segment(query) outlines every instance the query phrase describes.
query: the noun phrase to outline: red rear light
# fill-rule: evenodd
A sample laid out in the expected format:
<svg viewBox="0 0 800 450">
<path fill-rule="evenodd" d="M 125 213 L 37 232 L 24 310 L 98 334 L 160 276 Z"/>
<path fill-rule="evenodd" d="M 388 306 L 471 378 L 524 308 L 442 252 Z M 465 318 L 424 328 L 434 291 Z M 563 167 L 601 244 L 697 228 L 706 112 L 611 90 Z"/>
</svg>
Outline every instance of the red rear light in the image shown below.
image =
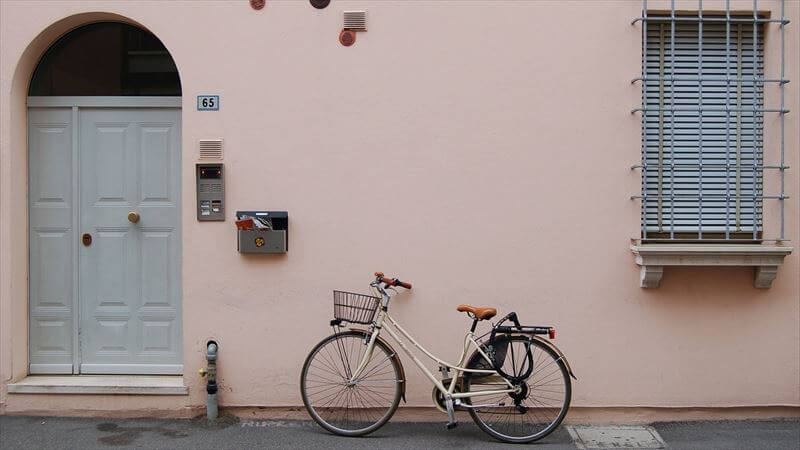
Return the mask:
<svg viewBox="0 0 800 450">
<path fill-rule="evenodd" d="M 556 329 L 554 328 L 550 328 L 549 331 L 549 337 L 551 340 L 556 338 Z"/>
</svg>

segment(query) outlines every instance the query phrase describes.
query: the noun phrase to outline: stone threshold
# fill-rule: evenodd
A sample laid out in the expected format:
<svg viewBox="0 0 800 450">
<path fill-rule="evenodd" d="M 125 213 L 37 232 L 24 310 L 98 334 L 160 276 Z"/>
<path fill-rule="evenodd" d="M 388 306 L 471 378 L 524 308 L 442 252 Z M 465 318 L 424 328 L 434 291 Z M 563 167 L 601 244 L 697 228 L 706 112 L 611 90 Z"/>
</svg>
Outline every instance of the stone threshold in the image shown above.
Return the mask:
<svg viewBox="0 0 800 450">
<path fill-rule="evenodd" d="M 182 376 L 127 375 L 30 375 L 16 382 L 8 384 L 8 392 L 19 394 L 123 394 L 146 395 L 188 395 L 188 387 L 184 385 Z"/>
<path fill-rule="evenodd" d="M 673 266 L 748 266 L 754 268 L 754 288 L 770 288 L 778 273 L 778 269 L 786 256 L 792 253 L 793 247 L 775 245 L 741 244 L 634 244 L 630 247 L 635 257 L 635 261 L 640 267 L 640 288 L 657 288 L 660 284 L 664 271 L 664 267 Z"/>
</svg>

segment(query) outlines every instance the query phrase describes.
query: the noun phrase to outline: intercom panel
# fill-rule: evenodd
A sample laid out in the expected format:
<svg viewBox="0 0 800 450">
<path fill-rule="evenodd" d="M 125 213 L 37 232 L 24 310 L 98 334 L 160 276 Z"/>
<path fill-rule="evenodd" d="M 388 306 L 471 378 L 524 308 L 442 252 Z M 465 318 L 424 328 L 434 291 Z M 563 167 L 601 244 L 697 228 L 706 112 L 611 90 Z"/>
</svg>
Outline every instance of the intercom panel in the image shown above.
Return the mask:
<svg viewBox="0 0 800 450">
<path fill-rule="evenodd" d="M 224 201 L 224 171 L 223 164 L 218 163 L 216 164 L 197 164 L 196 170 L 197 190 L 197 217 L 198 221 L 224 221 L 225 208 Z"/>
</svg>

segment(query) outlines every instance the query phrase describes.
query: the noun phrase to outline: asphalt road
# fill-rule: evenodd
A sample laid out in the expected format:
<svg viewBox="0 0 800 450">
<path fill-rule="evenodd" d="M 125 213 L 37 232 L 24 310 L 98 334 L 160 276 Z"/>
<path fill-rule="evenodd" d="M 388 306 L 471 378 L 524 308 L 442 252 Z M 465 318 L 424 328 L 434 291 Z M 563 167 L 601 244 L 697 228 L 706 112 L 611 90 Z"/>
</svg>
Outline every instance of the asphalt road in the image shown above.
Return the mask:
<svg viewBox="0 0 800 450">
<path fill-rule="evenodd" d="M 452 448 L 477 449 L 514 447 L 496 442 L 470 423 L 463 423 L 453 431 L 445 430 L 442 423 L 390 423 L 370 436 L 359 438 L 347 438 L 330 435 L 309 421 L 254 421 L 225 418 L 215 425 L 209 425 L 203 420 L 182 420 L 24 417 L 0 416 L 0 449 L 99 449 L 122 448 L 173 449 L 238 449 L 253 448 L 352 449 L 437 449 Z M 713 449 L 800 449 L 800 419 L 774 421 L 676 422 L 651 424 L 670 448 Z M 532 446 L 538 449 L 576 449 L 575 444 L 563 425 L 551 435 Z"/>
</svg>

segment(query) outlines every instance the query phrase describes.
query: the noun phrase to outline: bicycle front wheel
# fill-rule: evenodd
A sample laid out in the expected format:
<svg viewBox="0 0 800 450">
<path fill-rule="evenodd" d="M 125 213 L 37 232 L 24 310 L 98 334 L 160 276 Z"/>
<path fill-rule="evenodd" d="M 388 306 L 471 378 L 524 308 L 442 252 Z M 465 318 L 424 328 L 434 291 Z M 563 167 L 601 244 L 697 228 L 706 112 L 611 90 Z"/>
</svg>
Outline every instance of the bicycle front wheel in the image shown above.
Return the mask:
<svg viewBox="0 0 800 450">
<path fill-rule="evenodd" d="M 352 374 L 358 367 L 367 350 L 366 339 L 368 335 L 363 332 L 352 330 L 329 336 L 314 347 L 308 356 L 302 369 L 301 382 L 302 399 L 310 415 L 320 426 L 333 433 L 346 436 L 361 436 L 375 431 L 389 420 L 397 408 L 401 397 L 402 379 L 397 355 L 379 340 L 375 343 L 372 357 L 357 380 L 350 381 Z"/>
<path fill-rule="evenodd" d="M 513 393 L 489 394 L 470 397 L 469 402 L 473 407 L 469 411 L 475 423 L 488 434 L 501 441 L 513 443 L 526 443 L 538 440 L 550 434 L 563 420 L 569 408 L 571 397 L 571 380 L 565 363 L 551 348 L 533 339 L 529 345 L 532 356 L 533 368 L 528 378 L 515 384 L 518 391 Z M 516 335 L 498 339 L 495 348 L 496 354 L 505 361 L 501 368 L 506 374 L 523 374 L 527 369 L 526 347 L 528 337 Z M 464 392 L 476 393 L 509 389 L 507 383 L 498 375 L 491 375 L 467 373 L 464 378 Z M 476 351 L 471 358 L 468 367 L 486 369 L 490 368 L 480 354 Z"/>
</svg>

